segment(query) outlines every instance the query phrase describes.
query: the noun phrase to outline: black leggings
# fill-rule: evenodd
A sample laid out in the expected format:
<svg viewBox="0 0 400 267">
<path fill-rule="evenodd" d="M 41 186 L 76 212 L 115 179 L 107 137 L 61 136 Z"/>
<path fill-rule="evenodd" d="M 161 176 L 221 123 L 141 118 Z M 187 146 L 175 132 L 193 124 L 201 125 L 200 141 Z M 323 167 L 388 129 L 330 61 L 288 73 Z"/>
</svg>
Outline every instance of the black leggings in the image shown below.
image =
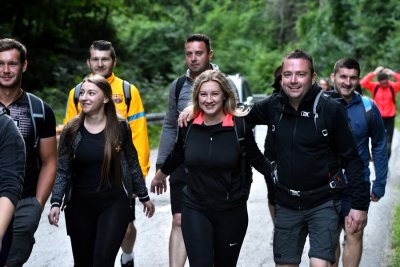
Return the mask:
<svg viewBox="0 0 400 267">
<path fill-rule="evenodd" d="M 116 256 L 125 234 L 128 224 L 132 219 L 132 213 L 130 207 L 128 198 L 122 189 L 117 191 L 112 192 L 85 194 L 73 194 L 65 212 L 67 232 L 70 237 L 75 266 L 77 267 L 98 266 L 106 267 L 107 266 L 114 266 Z"/>
<path fill-rule="evenodd" d="M 248 222 L 247 205 L 245 204 L 226 211 L 200 211 L 189 207 L 183 203 L 182 208 L 182 231 L 190 265 L 192 267 L 232 267 L 236 266 L 242 244 L 247 230 Z"/>
<path fill-rule="evenodd" d="M 391 146 L 394 129 L 395 121 L 395 117 L 384 117 L 383 120 L 386 131 L 387 137 L 387 145 L 388 159 L 390 158 L 391 154 Z"/>
</svg>

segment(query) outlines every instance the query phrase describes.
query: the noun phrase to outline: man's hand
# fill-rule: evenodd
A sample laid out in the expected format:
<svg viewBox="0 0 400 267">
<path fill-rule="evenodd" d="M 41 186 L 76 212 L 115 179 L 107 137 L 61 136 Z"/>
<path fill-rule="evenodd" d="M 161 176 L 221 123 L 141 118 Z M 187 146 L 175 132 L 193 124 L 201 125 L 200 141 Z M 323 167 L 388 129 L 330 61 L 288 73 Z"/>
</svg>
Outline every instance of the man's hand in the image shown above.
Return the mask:
<svg viewBox="0 0 400 267">
<path fill-rule="evenodd" d="M 189 105 L 181 112 L 178 118 L 178 123 L 179 127 L 186 127 L 188 123 L 188 122 L 192 120 L 194 116 L 193 111 L 193 106 L 191 105 Z"/>
<path fill-rule="evenodd" d="M 366 211 L 351 209 L 347 217 L 346 218 L 346 229 L 348 229 L 349 234 L 352 234 L 361 231 L 367 224 L 367 213 Z"/>
<path fill-rule="evenodd" d="M 166 180 L 167 175 L 162 172 L 163 171 L 158 171 L 152 180 L 150 188 L 150 191 L 153 193 L 157 193 L 157 195 L 159 195 L 165 192 L 166 192 L 167 187 Z"/>
<path fill-rule="evenodd" d="M 386 68 L 382 71 L 388 75 L 390 75 L 390 76 L 394 74 L 394 71 L 388 68 Z"/>
<path fill-rule="evenodd" d="M 371 193 L 370 197 L 371 201 L 376 202 L 377 202 L 381 199 L 373 194 L 375 193 Z"/>
<path fill-rule="evenodd" d="M 384 67 L 382 66 L 378 66 L 374 71 L 375 74 L 377 74 L 383 70 L 384 70 Z"/>
</svg>

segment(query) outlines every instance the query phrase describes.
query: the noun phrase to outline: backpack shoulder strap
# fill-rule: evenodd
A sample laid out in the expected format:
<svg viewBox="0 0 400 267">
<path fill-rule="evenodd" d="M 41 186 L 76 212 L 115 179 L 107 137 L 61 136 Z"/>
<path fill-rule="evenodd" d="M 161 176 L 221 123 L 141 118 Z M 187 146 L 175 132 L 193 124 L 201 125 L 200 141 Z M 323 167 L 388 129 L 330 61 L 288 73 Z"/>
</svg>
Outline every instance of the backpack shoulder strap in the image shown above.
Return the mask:
<svg viewBox="0 0 400 267">
<path fill-rule="evenodd" d="M 39 139 L 38 128 L 40 128 L 43 124 L 45 119 L 44 104 L 42 100 L 38 97 L 30 93 L 27 93 L 30 111 L 34 133 L 34 145 L 35 149 L 38 148 L 39 144 Z"/>
<path fill-rule="evenodd" d="M 186 80 L 186 75 L 183 75 L 179 77 L 176 84 L 175 89 L 175 96 L 176 106 L 178 106 L 178 102 L 180 93 Z"/>
<path fill-rule="evenodd" d="M 241 155 L 241 164 L 241 172 L 242 178 L 246 178 L 246 155 L 245 140 L 247 128 L 246 123 L 244 119 L 244 117 L 236 117 L 235 115 L 234 120 L 234 128 L 239 146 L 239 150 Z"/>
<path fill-rule="evenodd" d="M 324 114 L 323 110 L 327 101 L 330 97 L 330 96 L 326 94 L 321 90 L 317 95 L 314 101 L 313 105 L 314 123 L 317 131 L 322 133 L 321 134 L 326 137 L 329 133 L 324 120 L 325 119 L 321 118 L 320 114 Z"/>
<path fill-rule="evenodd" d="M 80 91 L 82 83 L 81 81 L 74 89 L 74 98 L 73 98 L 76 110 L 78 111 L 78 106 Z"/>
<path fill-rule="evenodd" d="M 190 130 L 192 126 L 192 122 L 194 121 L 190 121 L 186 127 L 181 128 L 182 130 L 183 144 L 184 148 L 186 145 L 186 141 Z"/>
<path fill-rule="evenodd" d="M 372 100 L 369 98 L 365 96 L 361 96 L 362 101 L 364 108 L 366 118 L 368 127 L 368 131 L 369 135 L 370 135 L 372 128 L 373 115 L 372 110 Z"/>
<path fill-rule="evenodd" d="M 391 92 L 394 105 L 395 103 L 396 105 L 396 97 L 394 89 L 392 85 L 390 85 L 389 88 Z"/>
<path fill-rule="evenodd" d="M 376 85 L 373 91 L 372 97 L 375 98 L 377 92 L 379 88 L 379 84 L 377 85 Z"/>
<path fill-rule="evenodd" d="M 132 97 L 131 96 L 131 89 L 130 91 L 131 84 L 128 82 L 124 80 L 123 81 L 123 89 L 125 100 L 125 101 L 127 108 L 127 113 L 129 113 L 129 110 Z"/>
</svg>

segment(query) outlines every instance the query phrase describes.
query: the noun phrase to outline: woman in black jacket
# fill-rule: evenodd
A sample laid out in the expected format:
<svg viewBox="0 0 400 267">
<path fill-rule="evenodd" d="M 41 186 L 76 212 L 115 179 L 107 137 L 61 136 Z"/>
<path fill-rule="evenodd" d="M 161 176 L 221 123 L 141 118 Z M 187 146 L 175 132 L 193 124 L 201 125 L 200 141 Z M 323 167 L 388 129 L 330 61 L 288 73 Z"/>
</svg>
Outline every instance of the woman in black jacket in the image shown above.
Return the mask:
<svg viewBox="0 0 400 267">
<path fill-rule="evenodd" d="M 251 171 L 250 164 L 265 175 L 270 169 L 268 162 L 259 150 L 250 127 L 246 125 L 241 117 L 246 113 L 237 110 L 235 97 L 224 74 L 216 70 L 208 70 L 199 75 L 194 83 L 192 98 L 195 118 L 187 128 L 180 129 L 178 139 L 173 150 L 161 168 L 156 174 L 151 183 L 151 191 L 160 194 L 166 191 L 166 178 L 175 168 L 184 162 L 189 178 L 187 185 L 183 190 L 182 223 L 183 236 L 191 267 L 223 266 L 227 267 L 236 265 L 248 225 L 247 204 L 251 182 Z"/>
<path fill-rule="evenodd" d="M 52 206 L 48 216 L 50 224 L 58 226 L 61 202 L 66 207 L 65 214 L 67 233 L 70 237 L 75 266 L 114 266 L 115 259 L 129 223 L 132 219 L 131 205 L 130 201 L 133 193 L 137 194 L 144 207 L 146 216 L 151 217 L 154 212 L 154 206 L 149 198 L 139 163 L 136 151 L 131 140 L 131 133 L 126 121 L 118 119 L 112 97 L 111 86 L 105 78 L 99 75 L 94 75 L 84 79 L 81 87 L 79 100 L 82 107 L 82 112 L 68 123 L 61 134 L 58 152 L 58 162 L 56 180 L 50 201 Z"/>
</svg>

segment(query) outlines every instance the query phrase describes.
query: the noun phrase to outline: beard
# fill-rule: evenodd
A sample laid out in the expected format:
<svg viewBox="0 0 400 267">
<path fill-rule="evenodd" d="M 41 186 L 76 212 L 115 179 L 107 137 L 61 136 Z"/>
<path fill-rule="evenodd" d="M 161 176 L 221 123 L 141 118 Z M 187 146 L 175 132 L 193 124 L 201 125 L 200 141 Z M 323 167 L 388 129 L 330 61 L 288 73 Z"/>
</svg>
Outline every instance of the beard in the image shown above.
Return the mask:
<svg viewBox="0 0 400 267">
<path fill-rule="evenodd" d="M 0 87 L 6 89 L 20 88 L 22 79 L 22 72 L 21 74 L 14 77 L 14 79 L 9 82 L 6 83 L 1 80 L 3 79 L 0 79 Z"/>
</svg>

